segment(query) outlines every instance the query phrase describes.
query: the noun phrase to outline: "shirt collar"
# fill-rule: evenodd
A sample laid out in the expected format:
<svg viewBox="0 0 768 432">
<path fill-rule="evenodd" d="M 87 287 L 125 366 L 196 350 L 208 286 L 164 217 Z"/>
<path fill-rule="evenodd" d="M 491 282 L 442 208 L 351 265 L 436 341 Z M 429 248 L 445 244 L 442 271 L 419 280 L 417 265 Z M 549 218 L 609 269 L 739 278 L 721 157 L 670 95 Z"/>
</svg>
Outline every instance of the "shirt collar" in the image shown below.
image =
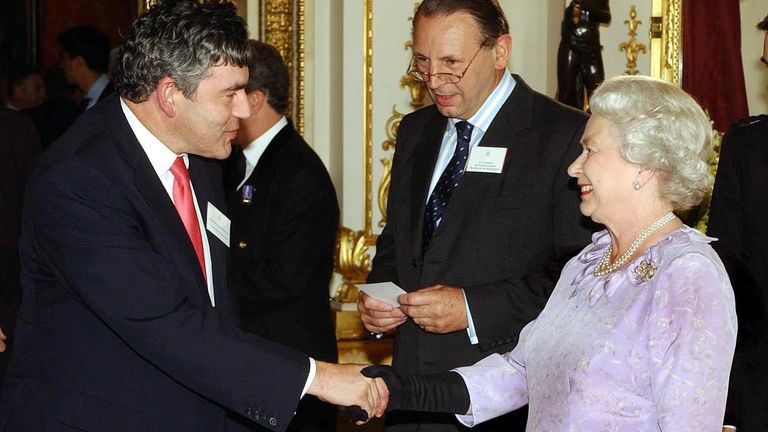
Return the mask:
<svg viewBox="0 0 768 432">
<path fill-rule="evenodd" d="M 98 98 L 109 83 L 109 79 L 106 74 L 102 74 L 94 83 L 88 91 L 83 97 L 89 99 L 89 106 L 98 102 Z"/>
<path fill-rule="evenodd" d="M 122 110 L 130 127 L 150 161 L 151 165 L 160 179 L 167 174 L 178 156 L 172 151 L 145 127 L 127 105 L 121 97 L 120 102 Z M 188 167 L 189 163 L 187 154 L 182 154 L 186 166 Z"/>
<path fill-rule="evenodd" d="M 498 112 L 511 94 L 517 82 L 505 68 L 502 78 L 493 91 L 488 97 L 478 111 L 466 121 L 473 125 L 473 131 L 479 130 L 485 133 Z M 452 130 L 455 129 L 455 124 L 462 120 L 455 118 L 449 118 L 448 128 Z"/>
<path fill-rule="evenodd" d="M 269 129 L 264 133 L 253 141 L 243 150 L 243 154 L 250 166 L 255 167 L 269 144 L 274 138 L 288 123 L 286 117 L 283 116 Z"/>
</svg>

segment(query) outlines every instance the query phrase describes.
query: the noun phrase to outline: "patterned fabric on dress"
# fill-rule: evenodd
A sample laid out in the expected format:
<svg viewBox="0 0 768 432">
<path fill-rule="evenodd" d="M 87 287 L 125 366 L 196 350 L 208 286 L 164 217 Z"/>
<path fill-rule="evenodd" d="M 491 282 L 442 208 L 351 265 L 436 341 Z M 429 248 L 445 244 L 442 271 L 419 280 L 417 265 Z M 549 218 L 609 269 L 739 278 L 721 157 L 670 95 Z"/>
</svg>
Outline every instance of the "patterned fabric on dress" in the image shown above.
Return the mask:
<svg viewBox="0 0 768 432">
<path fill-rule="evenodd" d="M 592 273 L 610 242 L 607 230 L 596 233 L 591 244 L 567 264 L 553 293 L 542 313 L 522 330 L 519 343 L 513 351 L 502 355 L 494 354 L 469 367 L 456 369 L 466 380 L 472 403 L 472 415 L 456 417 L 466 425 L 474 425 L 529 403 L 528 432 L 638 431 L 713 432 L 721 430 L 737 328 L 733 292 L 723 265 L 708 243 L 712 240 L 687 226 L 669 235 L 627 266 L 608 275 L 597 277 Z M 655 271 L 641 273 L 637 268 L 648 270 L 655 263 Z"/>
</svg>

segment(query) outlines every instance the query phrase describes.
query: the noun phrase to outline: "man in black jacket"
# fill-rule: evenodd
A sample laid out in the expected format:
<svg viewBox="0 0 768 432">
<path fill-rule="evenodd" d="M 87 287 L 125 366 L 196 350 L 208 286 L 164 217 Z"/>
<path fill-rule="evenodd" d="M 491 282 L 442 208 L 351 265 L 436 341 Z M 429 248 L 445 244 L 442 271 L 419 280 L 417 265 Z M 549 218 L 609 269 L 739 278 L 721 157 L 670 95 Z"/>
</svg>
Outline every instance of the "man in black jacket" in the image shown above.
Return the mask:
<svg viewBox="0 0 768 432">
<path fill-rule="evenodd" d="M 339 219 L 339 210 L 335 191 L 327 171 L 322 162 L 285 117 L 288 100 L 289 76 L 277 49 L 264 43 L 251 40 L 249 46 L 252 56 L 249 65 L 249 79 L 245 90 L 251 110 L 251 116 L 242 120 L 235 144 L 243 149 L 233 153 L 227 190 L 229 211 L 232 222 L 231 240 L 233 285 L 237 296 L 242 328 L 246 331 L 297 349 L 319 360 L 335 362 L 337 358 L 336 345 L 329 307 L 329 282 L 333 269 L 333 254 Z M 293 432 L 328 431 L 335 430 L 335 408 L 314 398 L 304 397 L 288 430 Z"/>
<path fill-rule="evenodd" d="M 712 244 L 726 266 L 735 292 L 739 331 L 731 375 L 724 424 L 736 427 L 739 432 L 760 432 L 768 430 L 768 325 L 768 253 L 765 248 L 768 243 L 768 227 L 765 222 L 768 217 L 768 121 L 767 114 L 742 119 L 731 127 L 723 138 L 716 180 L 711 204 L 707 234 L 720 239 Z M 762 61 L 768 65 L 768 33 L 765 34 Z M 768 32 L 768 16 L 758 25 L 758 29 Z"/>
</svg>

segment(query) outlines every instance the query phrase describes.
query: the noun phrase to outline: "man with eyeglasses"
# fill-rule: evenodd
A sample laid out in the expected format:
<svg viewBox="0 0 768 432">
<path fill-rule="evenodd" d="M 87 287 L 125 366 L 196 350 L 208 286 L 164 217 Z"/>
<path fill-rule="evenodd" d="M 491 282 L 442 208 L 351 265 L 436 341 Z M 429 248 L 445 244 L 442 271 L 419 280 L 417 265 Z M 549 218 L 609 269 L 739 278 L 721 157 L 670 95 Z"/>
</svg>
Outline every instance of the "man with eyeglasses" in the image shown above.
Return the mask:
<svg viewBox="0 0 768 432">
<path fill-rule="evenodd" d="M 413 19 L 413 57 L 407 71 L 414 79 L 424 82 L 435 104 L 403 117 L 399 129 L 387 210 L 387 224 L 379 237 L 369 282 L 393 281 L 409 293 L 399 297 L 399 309 L 362 293 L 357 307 L 366 329 L 376 335 L 395 330 L 394 368 L 399 372 L 436 372 L 474 363 L 492 352 L 507 352 L 515 346 L 520 329 L 540 312 L 556 282 L 564 262 L 590 241 L 590 230 L 579 213 L 579 193 L 567 177 L 566 167 L 578 156 L 586 115 L 549 99 L 528 87 L 521 77 L 506 71 L 512 43 L 505 15 L 495 0 L 424 0 Z M 394 412 L 387 415 L 387 431 L 447 431 L 463 430 L 452 415 Z M 519 412 L 476 427 L 482 431 L 522 431 L 525 427 L 525 412 Z"/>
<path fill-rule="evenodd" d="M 707 234 L 720 240 L 712 244 L 726 267 L 734 289 L 739 329 L 731 374 L 723 431 L 762 432 L 768 430 L 768 323 L 768 253 L 765 248 L 768 243 L 768 176 L 768 115 L 764 114 L 743 119 L 731 126 L 723 138 L 710 210 Z M 768 15 L 757 25 L 758 30 L 766 31 L 761 61 L 768 66 Z"/>
</svg>

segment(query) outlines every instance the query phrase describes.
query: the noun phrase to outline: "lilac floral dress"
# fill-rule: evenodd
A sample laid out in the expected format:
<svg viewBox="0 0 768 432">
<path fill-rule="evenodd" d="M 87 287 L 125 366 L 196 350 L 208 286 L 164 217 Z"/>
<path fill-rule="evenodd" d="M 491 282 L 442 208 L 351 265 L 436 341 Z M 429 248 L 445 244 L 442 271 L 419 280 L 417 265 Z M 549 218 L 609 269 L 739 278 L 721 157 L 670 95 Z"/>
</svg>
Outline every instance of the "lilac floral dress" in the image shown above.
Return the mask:
<svg viewBox="0 0 768 432">
<path fill-rule="evenodd" d="M 597 277 L 592 273 L 611 240 L 606 230 L 593 234 L 593 242 L 567 264 L 551 297 L 538 318 L 523 328 L 518 346 L 510 353 L 491 355 L 472 366 L 456 369 L 468 384 L 473 414 L 456 417 L 464 424 L 472 426 L 529 404 L 528 432 L 688 431 L 703 432 L 721 431 L 729 374 L 736 338 L 737 327 L 733 291 L 722 263 L 708 243 L 712 240 L 687 226 L 672 233 L 627 266 L 605 276 Z"/>
</svg>

